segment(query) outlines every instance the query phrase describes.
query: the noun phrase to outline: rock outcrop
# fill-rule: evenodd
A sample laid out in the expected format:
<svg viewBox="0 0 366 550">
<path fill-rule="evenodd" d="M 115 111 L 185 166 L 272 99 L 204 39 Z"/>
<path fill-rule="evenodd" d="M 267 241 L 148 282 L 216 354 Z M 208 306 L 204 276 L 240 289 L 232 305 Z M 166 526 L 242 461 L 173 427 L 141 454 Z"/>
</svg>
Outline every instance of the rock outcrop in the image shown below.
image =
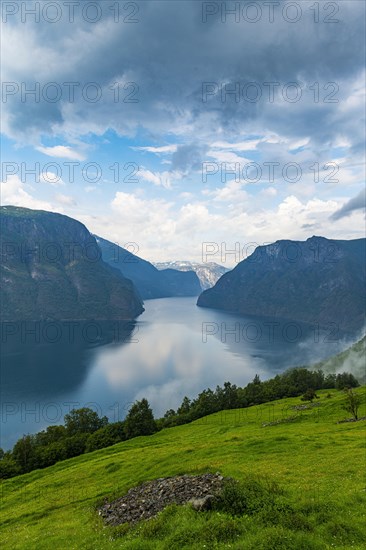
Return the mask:
<svg viewBox="0 0 366 550">
<path fill-rule="evenodd" d="M 223 485 L 228 478 L 224 478 L 217 472 L 216 474 L 205 474 L 193 476 L 185 475 L 157 479 L 132 488 L 122 497 L 117 499 L 110 503 L 107 502 L 99 508 L 99 515 L 103 517 L 106 524 L 114 526 L 125 523 L 133 524 L 144 519 L 148 519 L 155 516 L 166 507 L 172 504 L 189 504 L 195 509 L 199 511 L 210 509 L 213 500 L 223 487 Z"/>
</svg>

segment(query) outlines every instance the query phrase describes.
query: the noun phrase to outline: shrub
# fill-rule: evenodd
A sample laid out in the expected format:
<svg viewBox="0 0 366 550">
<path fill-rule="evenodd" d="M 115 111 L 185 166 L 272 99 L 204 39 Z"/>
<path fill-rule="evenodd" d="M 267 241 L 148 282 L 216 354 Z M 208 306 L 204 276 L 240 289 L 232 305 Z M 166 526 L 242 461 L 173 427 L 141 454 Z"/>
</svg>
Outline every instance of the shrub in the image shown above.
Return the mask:
<svg viewBox="0 0 366 550">
<path fill-rule="evenodd" d="M 219 511 L 225 512 L 235 516 L 240 516 L 246 514 L 251 515 L 261 512 L 265 508 L 272 508 L 278 495 L 282 493 L 277 484 L 273 483 L 270 484 L 264 480 L 249 478 L 241 482 L 229 481 L 225 484 L 221 493 L 215 500 L 213 504 L 213 508 Z"/>
<path fill-rule="evenodd" d="M 304 393 L 304 394 L 301 398 L 302 401 L 308 401 L 312 402 L 315 398 L 319 398 L 318 397 L 314 389 L 310 388 Z"/>
</svg>

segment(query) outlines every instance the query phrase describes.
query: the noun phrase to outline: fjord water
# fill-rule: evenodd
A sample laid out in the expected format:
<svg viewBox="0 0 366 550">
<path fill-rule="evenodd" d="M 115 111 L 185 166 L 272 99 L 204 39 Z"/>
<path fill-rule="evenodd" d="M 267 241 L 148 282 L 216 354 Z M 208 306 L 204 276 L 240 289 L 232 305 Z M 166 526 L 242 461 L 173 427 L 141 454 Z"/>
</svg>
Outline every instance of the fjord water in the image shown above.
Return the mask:
<svg viewBox="0 0 366 550">
<path fill-rule="evenodd" d="M 1 446 L 8 450 L 22 434 L 37 432 L 52 424 L 63 424 L 63 416 L 72 409 L 89 406 L 112 421 L 122 420 L 134 400 L 147 397 L 157 417 L 170 408 L 177 409 L 185 395 L 192 398 L 207 387 L 215 388 L 227 381 L 244 386 L 257 374 L 266 379 L 292 366 L 309 364 L 339 352 L 346 347 L 347 341 L 336 332 L 335 325 L 318 329 L 316 323 L 311 326 L 285 320 L 236 316 L 226 312 L 196 307 L 196 298 L 169 298 L 145 301 L 145 313 L 134 323 L 121 324 L 111 323 L 107 326 L 95 323 L 85 325 L 75 322 L 73 331 L 64 324 L 52 324 L 36 333 L 34 327 L 25 329 L 18 323 L 2 330 L 1 372 Z"/>
</svg>

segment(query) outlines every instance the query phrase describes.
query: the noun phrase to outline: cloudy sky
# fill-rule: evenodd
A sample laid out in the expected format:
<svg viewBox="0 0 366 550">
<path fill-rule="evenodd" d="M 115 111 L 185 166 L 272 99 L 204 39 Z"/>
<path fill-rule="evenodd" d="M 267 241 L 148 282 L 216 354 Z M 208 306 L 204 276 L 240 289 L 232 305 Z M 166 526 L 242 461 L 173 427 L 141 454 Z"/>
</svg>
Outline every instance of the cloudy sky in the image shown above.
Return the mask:
<svg viewBox="0 0 366 550">
<path fill-rule="evenodd" d="M 365 235 L 364 91 L 365 79 L 365 3 L 358 0 L 325 1 L 266 1 L 218 2 L 151 0 L 128 2 L 112 0 L 61 2 L 2 2 L 2 174 L 1 203 L 62 212 L 84 222 L 91 231 L 120 244 L 137 243 L 139 255 L 153 261 L 185 259 L 201 261 L 203 243 L 218 242 L 218 250 L 233 249 L 238 242 L 243 252 L 249 243 L 262 244 L 284 238 L 305 240 L 315 234 L 333 238 L 357 238 Z M 221 258 L 219 252 L 211 260 L 232 265 L 234 257 Z"/>
</svg>

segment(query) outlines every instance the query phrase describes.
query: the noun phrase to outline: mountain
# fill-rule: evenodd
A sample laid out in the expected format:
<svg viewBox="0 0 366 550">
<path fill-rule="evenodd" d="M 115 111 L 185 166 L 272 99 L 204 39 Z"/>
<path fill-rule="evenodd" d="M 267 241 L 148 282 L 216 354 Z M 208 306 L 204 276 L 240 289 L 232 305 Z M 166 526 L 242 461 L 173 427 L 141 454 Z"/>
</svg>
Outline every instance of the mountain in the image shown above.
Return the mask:
<svg viewBox="0 0 366 550">
<path fill-rule="evenodd" d="M 103 260 L 113 267 L 119 269 L 123 275 L 131 279 L 134 283 L 140 294 L 143 299 L 159 298 L 177 296 L 198 296 L 202 290 L 200 284 L 198 277 L 194 271 L 179 271 L 175 269 L 166 269 L 159 271 L 154 265 L 112 242 L 97 236 L 95 236 L 102 253 Z"/>
<path fill-rule="evenodd" d="M 197 306 L 233 311 L 245 315 L 280 317 L 332 327 L 338 326 L 340 330 L 353 331 L 362 328 L 365 323 L 365 251 L 366 239 L 347 240 L 331 240 L 315 236 L 305 241 L 281 240 L 269 245 L 257 247 L 252 255 L 238 264 L 235 269 L 222 276 L 213 288 L 205 291 L 199 297 Z"/>
<path fill-rule="evenodd" d="M 65 215 L 10 206 L 2 206 L 0 210 L 1 236 L 1 321 L 54 319 L 61 320 L 131 320 L 143 312 L 142 302 L 131 281 L 123 277 L 120 272 L 102 261 L 100 251 L 95 239 L 83 224 Z"/>
<path fill-rule="evenodd" d="M 213 262 L 203 263 L 204 264 L 186 261 L 174 261 L 170 262 L 163 262 L 153 264 L 160 270 L 169 269 L 167 268 L 183 271 L 193 271 L 197 274 L 202 290 L 205 290 L 214 286 L 218 279 L 224 274 L 229 271 L 229 269 Z"/>
</svg>

